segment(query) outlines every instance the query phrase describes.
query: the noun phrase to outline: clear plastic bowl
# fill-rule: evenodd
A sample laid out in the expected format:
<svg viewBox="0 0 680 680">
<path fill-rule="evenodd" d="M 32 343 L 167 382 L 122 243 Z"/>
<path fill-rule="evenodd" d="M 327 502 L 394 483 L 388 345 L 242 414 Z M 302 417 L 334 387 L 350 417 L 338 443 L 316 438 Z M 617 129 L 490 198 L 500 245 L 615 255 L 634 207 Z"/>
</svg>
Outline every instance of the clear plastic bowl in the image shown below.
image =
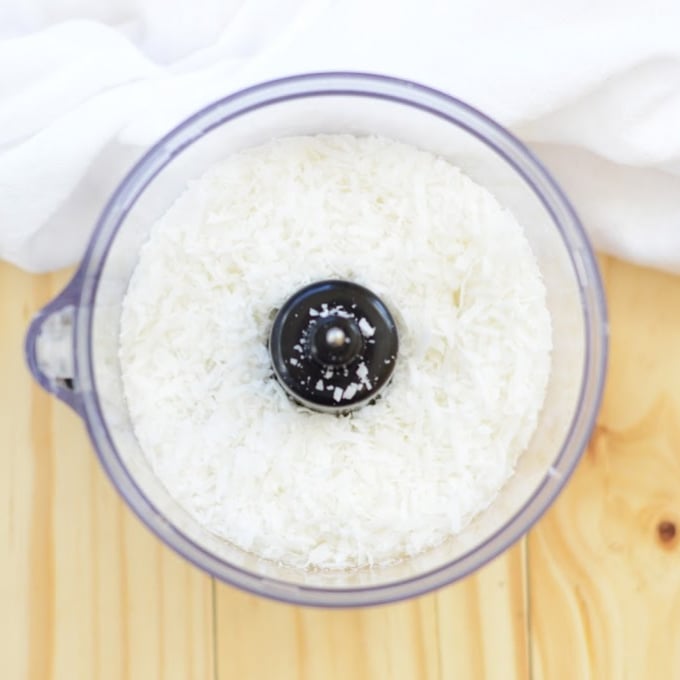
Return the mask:
<svg viewBox="0 0 680 680">
<path fill-rule="evenodd" d="M 600 401 L 606 364 L 607 334 L 605 302 L 596 262 L 583 230 L 567 199 L 537 159 L 514 137 L 484 115 L 446 94 L 406 81 L 367 74 L 323 73 L 287 78 L 255 86 L 215 102 L 180 125 L 146 153 L 119 186 L 102 213 L 78 272 L 63 292 L 33 319 L 25 347 L 30 368 L 41 385 L 72 406 L 82 416 L 106 473 L 132 509 L 161 540 L 196 565 L 224 581 L 254 593 L 302 605 L 357 606 L 387 602 L 414 596 L 460 579 L 486 563 L 522 536 L 551 504 L 573 470 L 589 439 Z M 280 136 L 340 132 L 362 135 L 375 134 L 397 139 L 448 159 L 495 195 L 523 225 L 544 277 L 553 325 L 553 363 L 547 396 L 534 437 L 496 501 L 459 535 L 436 548 L 395 566 L 342 572 L 305 572 L 262 560 L 209 533 L 177 505 L 151 471 L 136 440 L 126 408 L 117 353 L 121 303 L 140 248 L 155 220 L 170 206 L 191 179 L 235 151 Z"/>
</svg>

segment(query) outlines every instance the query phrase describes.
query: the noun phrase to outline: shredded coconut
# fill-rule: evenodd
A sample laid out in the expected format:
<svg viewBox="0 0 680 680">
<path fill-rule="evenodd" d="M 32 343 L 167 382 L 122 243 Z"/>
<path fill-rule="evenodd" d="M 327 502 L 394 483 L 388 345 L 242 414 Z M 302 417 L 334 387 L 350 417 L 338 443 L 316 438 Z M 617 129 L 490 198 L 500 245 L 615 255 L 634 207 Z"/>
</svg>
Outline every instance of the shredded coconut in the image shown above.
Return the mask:
<svg viewBox="0 0 680 680">
<path fill-rule="evenodd" d="M 365 337 L 371 337 L 375 334 L 375 329 L 365 318 L 361 318 L 358 324 L 362 334 Z"/>
<path fill-rule="evenodd" d="M 140 445 L 170 494 L 207 529 L 245 550 L 296 567 L 337 569 L 390 563 L 424 551 L 460 531 L 496 497 L 535 429 L 550 369 L 551 331 L 541 274 L 520 225 L 491 195 L 442 158 L 384 138 L 337 135 L 279 139 L 234 155 L 194 182 L 150 231 L 124 301 L 120 341 L 120 361 L 129 411 Z M 329 278 L 353 280 L 380 295 L 396 318 L 401 343 L 393 379 L 379 400 L 344 417 L 312 412 L 294 404 L 273 377 L 266 344 L 273 313 L 301 286 Z M 357 385 L 370 384 L 369 370 L 363 364 L 356 370 Z M 315 389 L 335 389 L 319 380 Z M 334 401 L 348 396 L 333 390 Z"/>
</svg>

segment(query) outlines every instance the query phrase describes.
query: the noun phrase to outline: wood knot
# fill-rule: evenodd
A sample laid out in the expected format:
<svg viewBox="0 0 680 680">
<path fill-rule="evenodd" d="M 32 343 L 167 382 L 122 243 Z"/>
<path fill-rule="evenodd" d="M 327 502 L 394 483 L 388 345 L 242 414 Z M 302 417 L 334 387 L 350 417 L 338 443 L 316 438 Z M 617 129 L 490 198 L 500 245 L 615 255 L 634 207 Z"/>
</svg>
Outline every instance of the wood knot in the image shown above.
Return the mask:
<svg viewBox="0 0 680 680">
<path fill-rule="evenodd" d="M 657 530 L 658 538 L 661 544 L 668 548 L 672 547 L 675 542 L 677 531 L 676 525 L 673 521 L 663 520 L 657 524 Z"/>
</svg>

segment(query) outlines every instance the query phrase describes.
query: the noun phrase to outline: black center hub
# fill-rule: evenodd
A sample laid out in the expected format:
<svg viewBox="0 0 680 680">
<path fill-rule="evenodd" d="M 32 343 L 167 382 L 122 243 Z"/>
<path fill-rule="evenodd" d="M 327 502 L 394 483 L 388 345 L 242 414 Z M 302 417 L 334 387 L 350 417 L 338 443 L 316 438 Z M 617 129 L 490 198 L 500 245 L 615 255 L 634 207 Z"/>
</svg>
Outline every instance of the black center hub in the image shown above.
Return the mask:
<svg viewBox="0 0 680 680">
<path fill-rule="evenodd" d="M 295 293 L 279 310 L 274 320 L 270 336 L 269 349 L 275 376 L 294 401 L 315 410 L 336 413 L 348 412 L 374 400 L 388 383 L 394 369 L 398 350 L 398 337 L 395 323 L 385 304 L 368 289 L 350 282 L 338 280 L 328 280 L 309 285 Z"/>
</svg>

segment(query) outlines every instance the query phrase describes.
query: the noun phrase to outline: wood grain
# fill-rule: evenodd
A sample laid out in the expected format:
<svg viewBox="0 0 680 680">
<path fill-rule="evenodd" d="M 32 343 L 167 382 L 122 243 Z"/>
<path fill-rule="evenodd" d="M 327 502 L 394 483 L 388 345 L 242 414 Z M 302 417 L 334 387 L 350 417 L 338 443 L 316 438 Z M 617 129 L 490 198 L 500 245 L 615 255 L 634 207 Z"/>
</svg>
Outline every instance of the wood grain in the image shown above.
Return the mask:
<svg viewBox="0 0 680 680">
<path fill-rule="evenodd" d="M 10 680 L 204 680 L 429 679 L 646 680 L 680 680 L 680 279 L 604 258 L 603 264 L 611 313 L 612 349 L 605 401 L 590 449 L 556 505 L 523 542 L 466 581 L 413 601 L 358 611 L 327 611 L 296 608 L 257 598 L 213 582 L 160 545 L 124 506 L 99 467 L 78 417 L 34 384 L 23 364 L 22 341 L 29 317 L 67 281 L 66 274 L 35 277 L 0 264 L 0 503 L 0 678 Z"/>
<path fill-rule="evenodd" d="M 529 537 L 531 607 L 530 612 L 535 679 L 680 679 L 680 279 L 607 259 L 603 266 L 610 308 L 611 338 L 610 370 L 598 426 L 587 453 L 562 496 Z"/>
<path fill-rule="evenodd" d="M 51 680 L 204 679 L 214 677 L 212 586 L 210 579 L 188 565 L 153 538 L 118 498 L 93 454 L 81 421 L 67 408 L 41 390 L 28 375 L 22 357 L 23 336 L 31 315 L 60 290 L 68 275 L 33 277 L 0 265 L 0 317 L 2 324 L 0 343 L 0 492 L 2 503 L 0 578 L 0 677 L 10 680 Z"/>
<path fill-rule="evenodd" d="M 519 544 L 464 582 L 412 601 L 360 610 L 330 610 L 304 609 L 267 601 L 222 585 L 217 588 L 217 628 L 218 680 L 230 680 L 237 678 L 291 680 L 346 680 L 401 680 L 455 678 L 511 680 L 528 678 L 528 624 L 526 602 L 523 544 Z"/>
</svg>

